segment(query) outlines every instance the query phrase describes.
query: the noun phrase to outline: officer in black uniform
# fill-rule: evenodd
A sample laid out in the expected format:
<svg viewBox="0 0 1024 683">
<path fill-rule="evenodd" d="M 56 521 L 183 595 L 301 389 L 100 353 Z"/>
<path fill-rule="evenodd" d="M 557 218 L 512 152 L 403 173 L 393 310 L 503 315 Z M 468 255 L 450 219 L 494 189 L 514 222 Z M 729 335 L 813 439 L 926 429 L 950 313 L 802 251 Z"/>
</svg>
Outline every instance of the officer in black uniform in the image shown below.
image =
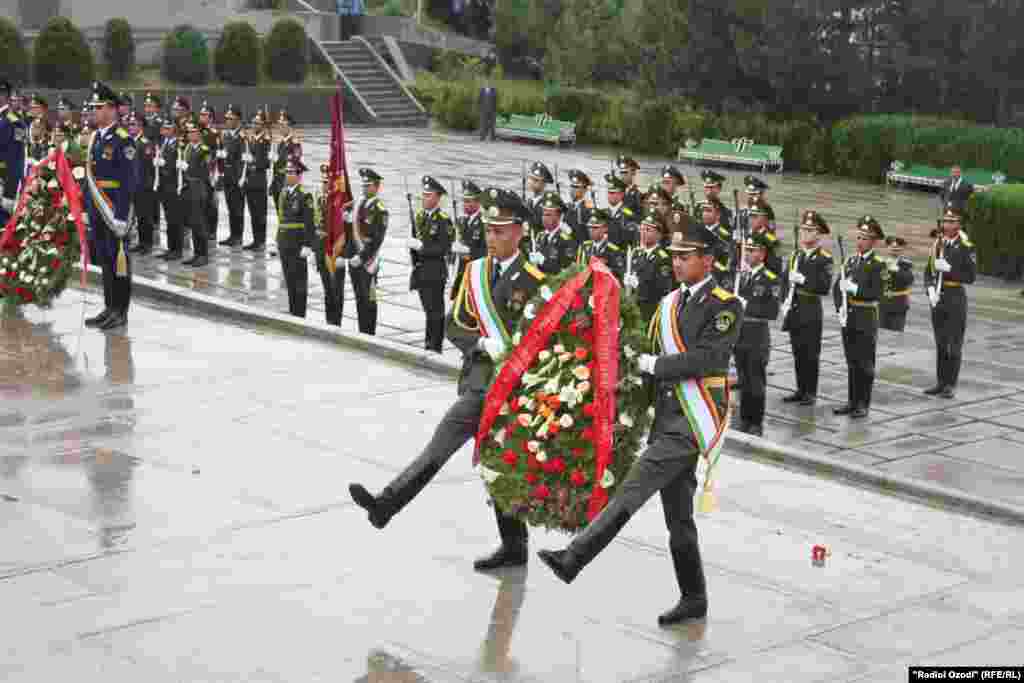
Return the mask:
<svg viewBox="0 0 1024 683">
<path fill-rule="evenodd" d="M 671 324 L 687 350 L 678 353 L 661 346 L 660 324 L 651 326 L 652 340 L 661 355 L 641 355 L 637 361 L 641 371 L 652 376 L 656 390 L 655 415 L 646 450 L 639 455 L 616 493 L 600 513 L 563 551 L 539 551 L 540 558 L 567 584 L 606 547 L 653 494 L 660 491 L 669 536 L 669 548 L 682 598 L 674 607 L 657 618 L 662 627 L 705 617 L 709 606 L 696 526 L 693 519 L 693 498 L 697 487 L 696 468 L 701 455 L 695 428 L 678 393 L 680 382 L 694 378 L 704 387 L 718 414 L 725 415 L 729 396 L 725 386 L 729 362 L 744 315 L 739 298 L 717 286 L 711 276 L 712 256 L 706 251 L 705 232 L 692 228 L 689 234 L 676 233 L 670 246 L 676 278 L 683 284 L 662 301 L 672 316 Z M 709 441 L 715 435 L 703 434 Z"/>
<path fill-rule="evenodd" d="M 210 171 L 213 154 L 202 140 L 202 130 L 195 122 L 189 121 L 185 126 L 188 139 L 187 143 L 179 152 L 178 164 L 182 172 L 182 196 L 185 224 L 191 231 L 193 251 L 193 257 L 182 263 L 195 267 L 203 267 L 209 264 L 208 254 L 209 230 L 207 222 L 209 218 L 208 204 L 211 200 L 212 190 Z"/>
<path fill-rule="evenodd" d="M 588 197 L 588 191 L 591 191 L 592 181 L 586 173 L 577 169 L 573 169 L 568 172 L 572 199 L 571 203 L 567 206 L 564 217 L 565 222 L 572 228 L 575 241 L 580 245 L 589 238 L 588 223 L 591 213 L 594 208 L 592 197 Z"/>
<path fill-rule="evenodd" d="M 220 245 L 231 247 L 241 246 L 243 242 L 245 215 L 245 193 L 241 186 L 243 175 L 245 145 L 241 125 L 243 115 L 240 109 L 231 103 L 225 111 L 225 127 L 220 137 L 221 149 L 217 152 L 222 184 L 229 215 L 230 234 L 228 238 L 220 242 Z"/>
<path fill-rule="evenodd" d="M 267 229 L 267 199 L 268 193 L 267 172 L 270 167 L 271 139 L 268 123 L 268 115 L 263 112 L 257 112 L 252 121 L 252 128 L 246 134 L 248 158 L 243 151 L 243 160 L 246 164 L 245 184 L 244 192 L 252 229 L 253 241 L 242 248 L 246 251 L 261 251 L 265 248 Z"/>
<path fill-rule="evenodd" d="M 790 255 L 787 270 L 783 273 L 786 302 L 782 307 L 783 323 L 782 330 L 789 333 L 797 386 L 794 393 L 783 398 L 783 402 L 810 406 L 815 404 L 818 386 L 823 325 L 823 308 L 821 297 L 828 295 L 833 279 L 833 255 L 819 244 L 821 237 L 831 232 L 822 214 L 809 209 L 803 213 L 799 230 L 800 248 Z"/>
<path fill-rule="evenodd" d="M 288 160 L 294 157 L 302 158 L 302 146 L 292 130 L 294 119 L 286 110 L 282 110 L 279 114 L 277 122 L 281 136 L 276 146 L 272 177 L 269 189 L 270 196 L 274 199 L 276 208 L 277 198 L 285 184 L 285 170 Z"/>
<path fill-rule="evenodd" d="M 145 95 L 143 103 L 143 113 L 144 133 L 146 137 L 152 140 L 158 140 L 160 134 L 160 130 L 162 103 L 162 99 L 157 95 L 147 92 Z"/>
<path fill-rule="evenodd" d="M 639 227 L 637 222 L 641 217 L 624 204 L 625 195 L 627 187 L 624 180 L 614 174 L 605 174 L 605 180 L 607 185 L 609 241 L 624 250 L 630 246 L 637 246 L 639 239 Z"/>
<path fill-rule="evenodd" d="M 721 223 L 729 228 L 731 233 L 733 227 L 735 227 L 735 223 L 732 209 L 725 205 L 721 198 L 721 192 L 726 178 L 720 174 L 710 169 L 706 169 L 701 173 L 705 201 L 709 200 L 717 203 L 721 208 L 721 214 L 720 219 Z"/>
<path fill-rule="evenodd" d="M 285 187 L 278 198 L 278 216 L 277 247 L 287 289 L 290 315 L 305 318 L 308 300 L 308 260 L 315 257 L 314 247 L 318 243 L 315 226 L 315 198 L 303 188 L 301 182 L 302 175 L 307 169 L 300 158 L 294 156 L 285 165 Z"/>
<path fill-rule="evenodd" d="M 849 256 L 833 288 L 836 310 L 840 312 L 845 295 L 848 316 L 841 332 L 848 371 L 848 404 L 833 408 L 835 415 L 848 415 L 856 420 L 866 418 L 869 412 L 875 372 L 877 334 L 879 322 L 878 306 L 888 275 L 886 265 L 874 248 L 885 236 L 878 222 L 867 214 L 858 223 L 857 254 Z"/>
<path fill-rule="evenodd" d="M 662 167 L 661 172 L 661 188 L 669 195 L 671 204 L 675 207 L 685 207 L 686 204 L 678 194 L 686 185 L 686 181 L 684 176 L 676 166 L 669 164 Z"/>
<path fill-rule="evenodd" d="M 932 306 L 932 321 L 936 344 L 936 364 L 937 384 L 924 392 L 929 395 L 937 395 L 949 399 L 954 397 L 960 371 L 967 312 L 966 286 L 975 283 L 977 267 L 977 259 L 974 245 L 961 230 L 962 212 L 952 203 L 946 206 L 941 222 L 941 234 L 935 232 L 936 241 L 933 246 L 925 273 L 925 283 Z"/>
<path fill-rule="evenodd" d="M 425 350 L 441 353 L 444 335 L 445 298 L 444 293 L 448 273 L 447 260 L 455 235 L 452 220 L 440 207 L 441 197 L 447 192 L 442 184 L 430 176 L 424 176 L 422 180 L 422 208 L 416 213 L 413 234 L 407 241 L 407 246 L 412 252 L 413 268 L 410 278 L 410 290 L 418 291 L 426 318 L 425 339 Z"/>
<path fill-rule="evenodd" d="M 178 128 L 173 116 L 169 116 L 160 122 L 161 137 L 159 144 L 159 151 L 154 160 L 154 164 L 159 177 L 157 193 L 159 201 L 162 207 L 166 225 L 167 250 L 157 258 L 166 261 L 173 261 L 182 259 L 184 240 L 183 200 L 180 195 L 178 182 L 179 172 L 178 164 L 180 147 L 178 137 Z"/>
<path fill-rule="evenodd" d="M 211 191 L 206 204 L 207 220 L 207 226 L 209 230 L 209 244 L 215 243 L 219 222 L 219 201 L 217 193 L 222 190 L 222 169 L 223 153 L 220 134 L 216 127 L 216 111 L 208 102 L 204 101 L 199 113 L 199 123 L 202 141 L 210 149 L 210 165 Z"/>
<path fill-rule="evenodd" d="M 359 170 L 363 187 L 363 196 L 353 211 L 351 249 L 348 267 L 356 302 L 359 329 L 362 334 L 375 335 L 378 311 L 377 282 L 381 261 L 380 250 L 385 239 L 389 218 L 389 214 L 380 195 L 382 177 L 372 169 L 364 168 Z"/>
<path fill-rule="evenodd" d="M 714 255 L 713 275 L 719 283 L 730 281 L 733 267 L 733 252 L 732 233 L 728 226 L 722 223 L 722 212 L 724 208 L 721 203 L 713 200 L 705 200 L 700 207 L 702 225 L 697 229 L 705 232 L 705 240 L 709 245 L 708 250 Z"/>
<path fill-rule="evenodd" d="M 541 200 L 542 214 L 542 230 L 535 235 L 535 250 L 529 254 L 529 261 L 546 274 L 557 274 L 574 262 L 578 247 L 571 228 L 562 221 L 564 205 L 557 193 L 548 191 Z"/>
<path fill-rule="evenodd" d="M 463 353 L 463 364 L 458 387 L 459 397 L 438 425 L 430 441 L 419 456 L 411 463 L 375 497 L 359 483 L 350 484 L 349 491 L 354 501 L 368 512 L 369 522 L 380 530 L 419 494 L 457 450 L 476 434 L 495 363 L 511 351 L 500 336 L 486 333 L 477 309 L 491 303 L 506 330 L 515 330 L 526 303 L 544 280 L 544 275 L 524 258 L 518 246 L 522 239 L 523 222 L 528 210 L 514 193 L 488 187 L 487 238 L 492 255 L 481 258 L 492 260 L 484 266 L 491 283 L 488 301 L 474 302 L 465 281 L 447 319 L 447 337 Z M 474 570 L 485 571 L 526 564 L 528 536 L 526 524 L 494 507 L 502 543 L 497 551 L 474 562 Z M 443 191 L 443 187 L 434 187 L 430 192 Z"/>
<path fill-rule="evenodd" d="M 616 168 L 626 187 L 623 200 L 624 206 L 630 210 L 637 221 L 643 216 L 644 211 L 641 191 L 636 182 L 636 177 L 639 170 L 639 163 L 631 157 L 623 155 L 619 155 L 616 161 Z"/>
<path fill-rule="evenodd" d="M 458 218 L 457 233 L 458 240 L 452 247 L 452 252 L 458 255 L 457 266 L 457 272 L 454 279 L 451 294 L 451 300 L 455 299 L 459 290 L 468 263 L 484 256 L 487 252 L 484 217 L 481 209 L 480 198 L 482 191 L 477 184 L 470 180 L 463 180 L 462 185 L 462 198 L 463 216 Z"/>
<path fill-rule="evenodd" d="M 759 201 L 755 201 L 748 207 L 750 234 L 758 234 L 762 236 L 768 249 L 765 262 L 767 268 L 777 274 L 781 273 L 783 267 L 783 260 L 778 253 L 779 243 L 774 224 L 775 216 L 773 209 L 769 204 Z"/>
<path fill-rule="evenodd" d="M 554 177 L 546 165 L 539 161 L 535 161 L 531 166 L 527 179 L 527 190 L 524 202 L 528 210 L 531 233 L 540 231 L 542 222 L 542 209 L 540 204 L 548 184 L 554 183 Z M 530 234 L 525 234 L 524 244 L 530 239 Z"/>
<path fill-rule="evenodd" d="M 131 251 L 140 255 L 147 255 L 153 250 L 155 229 L 159 218 L 157 192 L 154 188 L 157 181 L 155 159 L 159 141 L 149 138 L 145 133 L 145 121 L 133 112 L 128 117 L 130 133 L 136 148 L 136 158 L 138 173 L 138 181 L 134 195 L 134 206 L 137 222 L 139 242 Z"/>
<path fill-rule="evenodd" d="M 20 118 L 11 108 L 9 102 L 13 89 L 9 82 L 0 80 L 0 226 L 6 226 L 15 208 L 18 188 L 24 171 L 23 155 L 26 137 L 24 129 L 20 124 Z"/>
<path fill-rule="evenodd" d="M 892 331 L 901 332 L 905 329 L 906 319 L 909 308 L 911 288 L 915 279 L 912 260 L 903 255 L 906 242 L 903 238 L 889 235 L 885 240 L 888 248 L 887 265 L 889 276 L 880 304 L 880 327 Z"/>
<path fill-rule="evenodd" d="M 590 238 L 580 246 L 577 256 L 577 264 L 584 267 L 588 265 L 592 256 L 596 256 L 602 260 L 621 282 L 625 269 L 625 252 L 608 239 L 609 225 L 609 212 L 605 209 L 594 209 L 588 223 Z"/>
<path fill-rule="evenodd" d="M 662 298 L 674 288 L 674 282 L 671 258 L 662 244 L 668 232 L 664 218 L 655 210 L 648 210 L 640 224 L 640 246 L 632 250 L 632 257 L 628 268 L 629 274 L 624 277 L 624 284 L 634 295 L 643 316 L 644 322 L 649 322 Z"/>
<path fill-rule="evenodd" d="M 765 265 L 770 246 L 762 233 L 753 233 L 746 239 L 745 256 L 749 269 L 740 272 L 739 296 L 746 302 L 742 328 L 735 349 L 735 360 L 738 382 L 741 388 L 738 431 L 762 437 L 766 397 L 766 369 L 769 361 L 771 344 L 770 327 L 779 314 L 781 286 L 782 279 Z"/>
</svg>

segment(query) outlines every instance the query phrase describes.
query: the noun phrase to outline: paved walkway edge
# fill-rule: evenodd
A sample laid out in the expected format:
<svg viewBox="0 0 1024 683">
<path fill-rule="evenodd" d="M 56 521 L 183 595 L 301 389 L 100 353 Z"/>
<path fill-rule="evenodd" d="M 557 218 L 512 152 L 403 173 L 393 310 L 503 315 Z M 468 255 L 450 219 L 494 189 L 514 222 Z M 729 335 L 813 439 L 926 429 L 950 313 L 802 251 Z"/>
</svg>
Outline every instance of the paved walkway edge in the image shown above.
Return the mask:
<svg viewBox="0 0 1024 683">
<path fill-rule="evenodd" d="M 742 433 L 729 432 L 726 443 L 729 455 L 783 466 L 817 475 L 846 481 L 884 493 L 908 497 L 923 503 L 1014 524 L 1024 524 L 1024 507 L 983 498 L 948 487 L 883 472 L 823 455 L 815 454 Z M 290 334 L 308 337 L 374 354 L 393 361 L 421 368 L 447 378 L 457 378 L 460 369 L 457 363 L 441 356 L 373 336 L 346 332 L 334 327 L 283 314 L 270 312 L 136 276 L 133 280 L 133 293 L 150 299 L 169 303 L 207 315 Z M 89 282 L 95 286 L 101 284 L 99 267 L 89 265 Z"/>
</svg>

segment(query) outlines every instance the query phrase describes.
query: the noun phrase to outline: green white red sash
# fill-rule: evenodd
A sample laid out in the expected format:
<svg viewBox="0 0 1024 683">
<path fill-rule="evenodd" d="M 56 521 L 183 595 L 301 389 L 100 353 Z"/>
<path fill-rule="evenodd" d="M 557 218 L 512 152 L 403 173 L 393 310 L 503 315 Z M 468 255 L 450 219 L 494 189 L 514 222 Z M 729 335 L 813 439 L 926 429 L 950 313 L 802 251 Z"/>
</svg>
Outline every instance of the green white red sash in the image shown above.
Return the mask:
<svg viewBox="0 0 1024 683">
<path fill-rule="evenodd" d="M 469 303 L 478 320 L 482 334 L 488 338 L 501 339 L 507 349 L 511 346 L 511 336 L 498 312 L 492 296 L 491 288 L 492 258 L 484 257 L 471 262 L 468 266 L 468 289 Z"/>
</svg>

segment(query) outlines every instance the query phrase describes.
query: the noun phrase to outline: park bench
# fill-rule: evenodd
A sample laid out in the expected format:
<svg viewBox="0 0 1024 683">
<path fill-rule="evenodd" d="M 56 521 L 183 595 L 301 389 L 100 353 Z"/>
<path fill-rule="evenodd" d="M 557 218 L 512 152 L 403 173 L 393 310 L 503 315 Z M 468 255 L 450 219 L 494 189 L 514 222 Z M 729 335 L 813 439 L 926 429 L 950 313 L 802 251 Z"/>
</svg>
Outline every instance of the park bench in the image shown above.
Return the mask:
<svg viewBox="0 0 1024 683">
<path fill-rule="evenodd" d="M 519 114 L 499 114 L 496 121 L 495 134 L 498 138 L 516 140 L 532 140 L 555 144 L 557 146 L 563 143 L 576 143 L 576 126 L 574 122 L 555 119 L 546 114 L 527 115 Z"/>
<path fill-rule="evenodd" d="M 757 144 L 751 139 L 739 138 L 728 141 L 724 140 L 706 138 L 698 143 L 694 140 L 687 140 L 684 146 L 678 149 L 677 160 L 703 164 L 725 164 L 758 168 L 763 172 L 771 170 L 782 172 L 784 165 L 783 150 L 781 146 Z"/>
<path fill-rule="evenodd" d="M 899 161 L 894 161 L 886 175 L 887 183 L 894 184 L 940 188 L 949 176 L 949 168 L 938 168 L 920 164 L 909 164 Z M 1005 183 L 1007 179 L 1003 173 L 984 169 L 969 169 L 963 168 L 961 172 L 962 177 L 976 187 L 983 187 Z"/>
</svg>

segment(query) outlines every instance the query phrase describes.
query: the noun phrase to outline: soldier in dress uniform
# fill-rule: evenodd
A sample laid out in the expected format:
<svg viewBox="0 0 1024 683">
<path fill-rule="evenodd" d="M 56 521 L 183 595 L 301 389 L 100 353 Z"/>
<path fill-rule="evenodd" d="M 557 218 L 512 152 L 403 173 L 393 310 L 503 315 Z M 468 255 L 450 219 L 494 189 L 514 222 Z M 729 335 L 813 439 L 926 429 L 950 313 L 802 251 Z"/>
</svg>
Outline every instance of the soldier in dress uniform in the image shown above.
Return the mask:
<svg viewBox="0 0 1024 683">
<path fill-rule="evenodd" d="M 577 169 L 572 169 L 568 172 L 571 194 L 571 203 L 567 206 L 564 219 L 572 229 L 574 238 L 579 245 L 589 237 L 588 223 L 591 212 L 594 208 L 593 200 L 586 195 L 592 186 L 591 180 L 585 172 Z"/>
<path fill-rule="evenodd" d="M 610 217 L 607 209 L 595 209 L 592 213 L 588 224 L 590 239 L 580 245 L 576 261 L 578 265 L 585 267 L 593 255 L 601 258 L 616 277 L 621 281 L 624 275 L 625 267 L 625 252 L 608 239 Z"/>
<path fill-rule="evenodd" d="M 738 431 L 762 437 L 766 397 L 766 370 L 770 355 L 770 326 L 778 316 L 782 281 L 777 273 L 771 270 L 765 263 L 770 249 L 764 233 L 752 233 L 746 240 L 744 253 L 749 269 L 740 272 L 739 297 L 746 301 L 742 327 L 735 349 L 735 359 L 738 382 L 741 388 Z"/>
<path fill-rule="evenodd" d="M 132 94 L 126 91 L 121 91 L 118 95 L 117 114 L 121 127 L 127 127 L 129 117 L 134 109 L 134 100 Z"/>
<path fill-rule="evenodd" d="M 294 125 L 294 118 L 285 110 L 281 110 L 277 122 L 280 134 L 280 138 L 276 146 L 272 177 L 269 190 L 271 197 L 276 201 L 285 183 L 284 171 L 287 161 L 293 157 L 302 157 L 302 146 L 292 129 Z"/>
<path fill-rule="evenodd" d="M 541 200 L 542 214 L 542 230 L 538 232 L 535 238 L 536 250 L 530 253 L 529 258 L 530 262 L 546 274 L 557 274 L 574 262 L 578 246 L 574 238 L 572 229 L 562 221 L 564 205 L 557 193 L 548 191 Z"/>
<path fill-rule="evenodd" d="M 528 241 L 531 234 L 540 230 L 542 222 L 542 209 L 540 205 L 548 184 L 553 184 L 555 180 L 551 172 L 545 164 L 536 160 L 531 166 L 527 178 L 527 192 L 524 201 L 529 212 L 530 234 L 524 235 L 524 241 Z"/>
<path fill-rule="evenodd" d="M 93 89 L 93 99 L 98 129 L 93 136 L 88 154 L 88 171 L 86 179 L 89 223 L 96 249 L 92 259 L 103 267 L 104 309 L 100 314 L 85 321 L 86 326 L 109 330 L 126 325 L 131 296 L 131 258 L 125 251 L 125 240 L 128 234 L 133 195 L 137 180 L 136 149 L 127 132 L 116 123 L 117 98 L 107 85 L 96 82 Z"/>
<path fill-rule="evenodd" d="M 454 300 L 460 288 L 467 264 L 487 254 L 484 217 L 481 209 L 480 198 L 482 191 L 477 184 L 470 180 L 463 180 L 462 185 L 462 199 L 463 215 L 458 220 L 457 232 L 458 240 L 452 247 L 452 251 L 459 256 L 457 263 L 457 272 L 454 279 L 450 298 Z"/>
<path fill-rule="evenodd" d="M 147 92 L 143 100 L 144 124 L 144 132 L 146 137 L 152 140 L 157 140 L 160 135 L 161 112 L 163 107 L 162 100 L 159 95 Z"/>
<path fill-rule="evenodd" d="M 866 418 L 869 412 L 875 372 L 876 348 L 879 320 L 878 304 L 888 278 L 888 272 L 884 261 L 875 251 L 876 244 L 886 238 L 878 222 L 867 214 L 858 223 L 857 254 L 849 256 L 833 288 L 833 294 L 837 311 L 841 311 L 842 301 L 845 294 L 847 309 L 847 319 L 841 331 L 848 372 L 848 403 L 833 409 L 835 415 L 848 415 L 856 420 Z"/>
<path fill-rule="evenodd" d="M 697 229 L 705 231 L 705 239 L 709 245 L 709 251 L 714 255 L 713 274 L 720 283 L 729 281 L 733 268 L 732 257 L 733 248 L 732 241 L 732 233 L 727 226 L 722 223 L 722 212 L 724 208 L 720 202 L 706 199 L 700 206 L 702 225 Z"/>
<path fill-rule="evenodd" d="M 25 118 L 28 125 L 28 134 L 25 153 L 26 176 L 30 168 L 46 157 L 49 147 L 51 133 L 48 118 L 48 103 L 41 95 L 35 94 L 30 98 L 31 106 L 29 113 Z"/>
<path fill-rule="evenodd" d="M 210 230 L 207 223 L 209 216 L 207 205 L 211 200 L 212 188 L 210 170 L 213 153 L 202 140 L 202 130 L 197 123 L 189 121 L 186 125 L 187 142 L 179 151 L 177 166 L 182 172 L 183 185 L 182 194 L 182 206 L 185 224 L 191 231 L 194 258 L 184 261 L 184 265 L 199 267 L 208 265 L 209 236 Z"/>
<path fill-rule="evenodd" d="M 637 361 L 641 372 L 651 375 L 656 389 L 655 416 L 646 448 L 637 458 L 617 492 L 599 514 L 564 550 L 539 552 L 540 558 L 567 584 L 607 546 L 651 496 L 660 491 L 677 582 L 682 596 L 675 606 L 657 618 L 661 627 L 706 617 L 708 606 L 706 585 L 693 511 L 693 498 L 697 487 L 696 470 L 701 454 L 698 443 L 712 443 L 725 427 L 724 422 L 710 426 L 691 419 L 692 406 L 680 400 L 680 383 L 693 380 L 702 388 L 711 415 L 726 415 L 728 400 L 726 383 L 730 356 L 737 340 L 744 313 L 738 297 L 716 285 L 711 273 L 713 257 L 707 250 L 706 233 L 695 226 L 686 234 L 676 233 L 670 246 L 676 278 L 682 285 L 664 298 L 656 314 L 664 323 L 650 326 L 652 340 L 661 355 L 641 355 Z M 671 329 L 671 336 L 679 342 L 662 339 L 664 329 Z"/>
<path fill-rule="evenodd" d="M 330 165 L 324 162 L 320 165 L 321 183 L 320 190 L 315 194 L 314 215 L 317 237 L 316 259 L 324 294 L 325 318 L 328 325 L 340 326 L 343 316 L 345 280 L 348 261 L 352 254 L 351 201 L 343 206 L 343 232 L 330 240 L 328 221 L 330 192 Z M 335 264 L 333 270 L 328 266 L 332 258 Z"/>
<path fill-rule="evenodd" d="M 661 186 L 669 196 L 674 209 L 678 209 L 686 211 L 687 203 L 683 198 L 679 196 L 679 192 L 686 187 L 686 182 L 685 177 L 678 168 L 670 164 L 662 167 L 661 172 Z"/>
<path fill-rule="evenodd" d="M 206 206 L 207 217 L 206 221 L 209 232 L 209 244 L 215 243 L 219 222 L 219 201 L 216 193 L 221 190 L 223 185 L 222 170 L 223 153 L 220 134 L 216 127 L 216 110 L 205 100 L 200 108 L 198 120 L 202 141 L 210 149 L 210 165 L 211 191 Z"/>
<path fill-rule="evenodd" d="M 607 184 L 609 239 L 612 243 L 623 249 L 637 244 L 639 239 L 639 227 L 637 223 L 640 217 L 624 204 L 625 194 L 627 187 L 624 180 L 616 175 L 610 173 L 605 175 L 605 180 Z"/>
<path fill-rule="evenodd" d="M 937 395 L 949 399 L 954 397 L 960 371 L 967 312 L 966 286 L 975 283 L 977 267 L 977 259 L 974 245 L 962 231 L 962 212 L 951 202 L 945 209 L 941 222 L 941 232 L 935 231 L 932 235 L 937 239 L 930 254 L 924 277 L 929 299 L 932 306 L 932 322 L 936 343 L 936 385 L 924 391 L 929 395 Z"/>
<path fill-rule="evenodd" d="M 631 156 L 619 155 L 616 161 L 616 167 L 618 174 L 624 182 L 626 187 L 623 202 L 624 206 L 630 209 L 634 216 L 638 219 L 643 215 L 644 211 L 642 204 L 642 193 L 636 182 L 636 177 L 639 170 L 639 164 Z"/>
<path fill-rule="evenodd" d="M 455 236 L 452 220 L 440 206 L 441 197 L 447 192 L 442 184 L 430 176 L 424 176 L 422 180 L 422 209 L 416 213 L 413 234 L 406 242 L 413 255 L 413 268 L 410 280 L 410 290 L 418 291 L 426 318 L 425 339 L 425 350 L 441 353 L 443 344 L 445 324 L 445 304 L 444 291 L 448 275 L 447 260 Z"/>
<path fill-rule="evenodd" d="M 15 209 L 17 194 L 24 172 L 24 165 L 21 161 L 25 142 L 25 131 L 19 124 L 19 117 L 11 110 L 10 103 L 12 87 L 9 82 L 0 80 L 0 226 L 6 225 Z"/>
<path fill-rule="evenodd" d="M 71 137 L 76 137 L 79 129 L 79 125 L 75 123 L 73 117 L 74 111 L 74 107 L 71 101 L 67 97 L 62 95 L 59 98 L 56 105 L 57 119 L 56 126 L 68 126 Z"/>
<path fill-rule="evenodd" d="M 665 220 L 656 210 L 651 209 L 645 214 L 640 226 L 640 246 L 632 251 L 631 261 L 628 268 L 629 275 L 625 276 L 624 285 L 633 292 L 645 322 L 649 322 L 663 297 L 674 288 L 674 283 L 671 257 L 662 245 L 664 239 L 669 233 Z"/>
<path fill-rule="evenodd" d="M 363 186 L 363 196 L 353 212 L 352 229 L 352 249 L 348 267 L 354 291 L 360 332 L 371 335 L 375 334 L 378 312 L 377 281 L 381 258 L 379 253 L 384 241 L 388 225 L 389 215 L 380 195 L 382 177 L 371 169 L 365 168 L 359 170 Z"/>
<path fill-rule="evenodd" d="M 283 274 L 286 283 L 290 315 L 305 318 L 308 301 L 308 276 L 309 259 L 315 258 L 314 248 L 318 243 L 315 224 L 315 201 L 313 196 L 302 187 L 302 175 L 307 169 L 300 158 L 294 156 L 285 165 L 285 186 L 277 200 L 279 221 L 276 241 Z"/>
<path fill-rule="evenodd" d="M 245 217 L 245 194 L 241 185 L 246 162 L 243 158 L 245 151 L 245 143 L 241 126 L 243 113 L 234 104 L 229 104 L 225 112 L 225 127 L 221 136 L 221 149 L 217 152 L 224 194 L 229 214 L 230 233 L 228 238 L 219 243 L 223 246 L 234 247 L 242 245 L 243 241 Z"/>
<path fill-rule="evenodd" d="M 159 177 L 157 193 L 163 212 L 166 224 L 167 250 L 157 258 L 166 261 L 175 261 L 182 259 L 184 242 L 184 224 L 183 201 L 179 193 L 179 170 L 178 166 L 180 146 L 178 138 L 178 125 L 171 114 L 159 122 L 161 136 L 159 153 L 154 162 Z"/>
<path fill-rule="evenodd" d="M 158 199 L 155 187 L 157 169 L 154 163 L 158 145 L 157 141 L 146 136 L 144 129 L 145 122 L 134 112 L 128 116 L 129 132 L 136 149 L 136 158 L 138 174 L 138 181 L 134 197 L 134 206 L 139 238 L 138 244 L 130 251 L 142 255 L 147 255 L 153 250 L 155 229 L 158 222 Z"/>
<path fill-rule="evenodd" d="M 368 512 L 369 522 L 380 530 L 419 494 L 457 450 L 476 434 L 495 363 L 511 351 L 506 341 L 508 333 L 516 327 L 526 303 L 546 277 L 526 260 L 519 249 L 525 220 L 528 210 L 514 193 L 490 187 L 485 194 L 490 205 L 486 214 L 488 255 L 471 263 L 469 275 L 464 280 L 447 321 L 448 339 L 464 354 L 458 387 L 459 397 L 438 425 L 430 441 L 419 456 L 411 463 L 375 497 L 362 484 L 352 483 L 348 488 L 354 501 Z M 494 509 L 502 545 L 493 553 L 474 562 L 474 570 L 483 571 L 527 564 L 527 526 L 515 518 L 504 514 L 496 505 Z M 490 287 L 468 287 L 469 277 L 486 279 Z M 494 315 L 482 315 L 485 309 Z"/>
<path fill-rule="evenodd" d="M 172 105 L 172 117 L 179 129 L 179 135 L 185 134 L 185 129 L 186 119 L 191 116 L 191 107 L 190 102 L 186 97 L 179 95 L 175 99 Z"/>
<path fill-rule="evenodd" d="M 726 178 L 720 174 L 710 169 L 706 169 L 701 173 L 705 201 L 712 201 L 718 204 L 721 208 L 721 223 L 730 229 L 730 234 L 734 224 L 734 218 L 732 210 L 723 203 L 721 197 L 721 192 Z"/>
<path fill-rule="evenodd" d="M 767 247 L 765 264 L 768 269 L 777 274 L 782 273 L 783 261 L 778 253 L 779 243 L 774 224 L 775 215 L 771 206 L 760 201 L 756 201 L 749 206 L 750 234 L 757 234 L 762 236 Z"/>
<path fill-rule="evenodd" d="M 267 201 L 268 191 L 267 172 L 271 164 L 270 157 L 272 145 L 268 114 L 258 111 L 253 119 L 251 129 L 246 135 L 250 157 L 246 165 L 245 183 L 244 192 L 252 229 L 253 241 L 242 248 L 246 251 L 261 251 L 265 248 L 267 228 Z"/>
<path fill-rule="evenodd" d="M 903 238 L 889 235 L 885 241 L 889 251 L 886 260 L 889 276 L 886 287 L 880 302 L 880 328 L 900 332 L 905 329 L 906 319 L 909 308 L 911 288 L 915 279 L 912 260 L 903 255 L 906 243 Z"/>
<path fill-rule="evenodd" d="M 833 255 L 820 245 L 821 236 L 830 234 L 829 226 L 822 215 L 816 211 L 808 210 L 803 213 L 799 230 L 799 249 L 790 255 L 787 269 L 783 274 L 789 310 L 783 312 L 783 331 L 789 332 L 797 386 L 794 393 L 783 398 L 783 402 L 811 406 L 816 402 L 820 367 L 820 360 L 823 326 L 823 306 L 820 298 L 829 294 L 833 276 Z"/>
</svg>

